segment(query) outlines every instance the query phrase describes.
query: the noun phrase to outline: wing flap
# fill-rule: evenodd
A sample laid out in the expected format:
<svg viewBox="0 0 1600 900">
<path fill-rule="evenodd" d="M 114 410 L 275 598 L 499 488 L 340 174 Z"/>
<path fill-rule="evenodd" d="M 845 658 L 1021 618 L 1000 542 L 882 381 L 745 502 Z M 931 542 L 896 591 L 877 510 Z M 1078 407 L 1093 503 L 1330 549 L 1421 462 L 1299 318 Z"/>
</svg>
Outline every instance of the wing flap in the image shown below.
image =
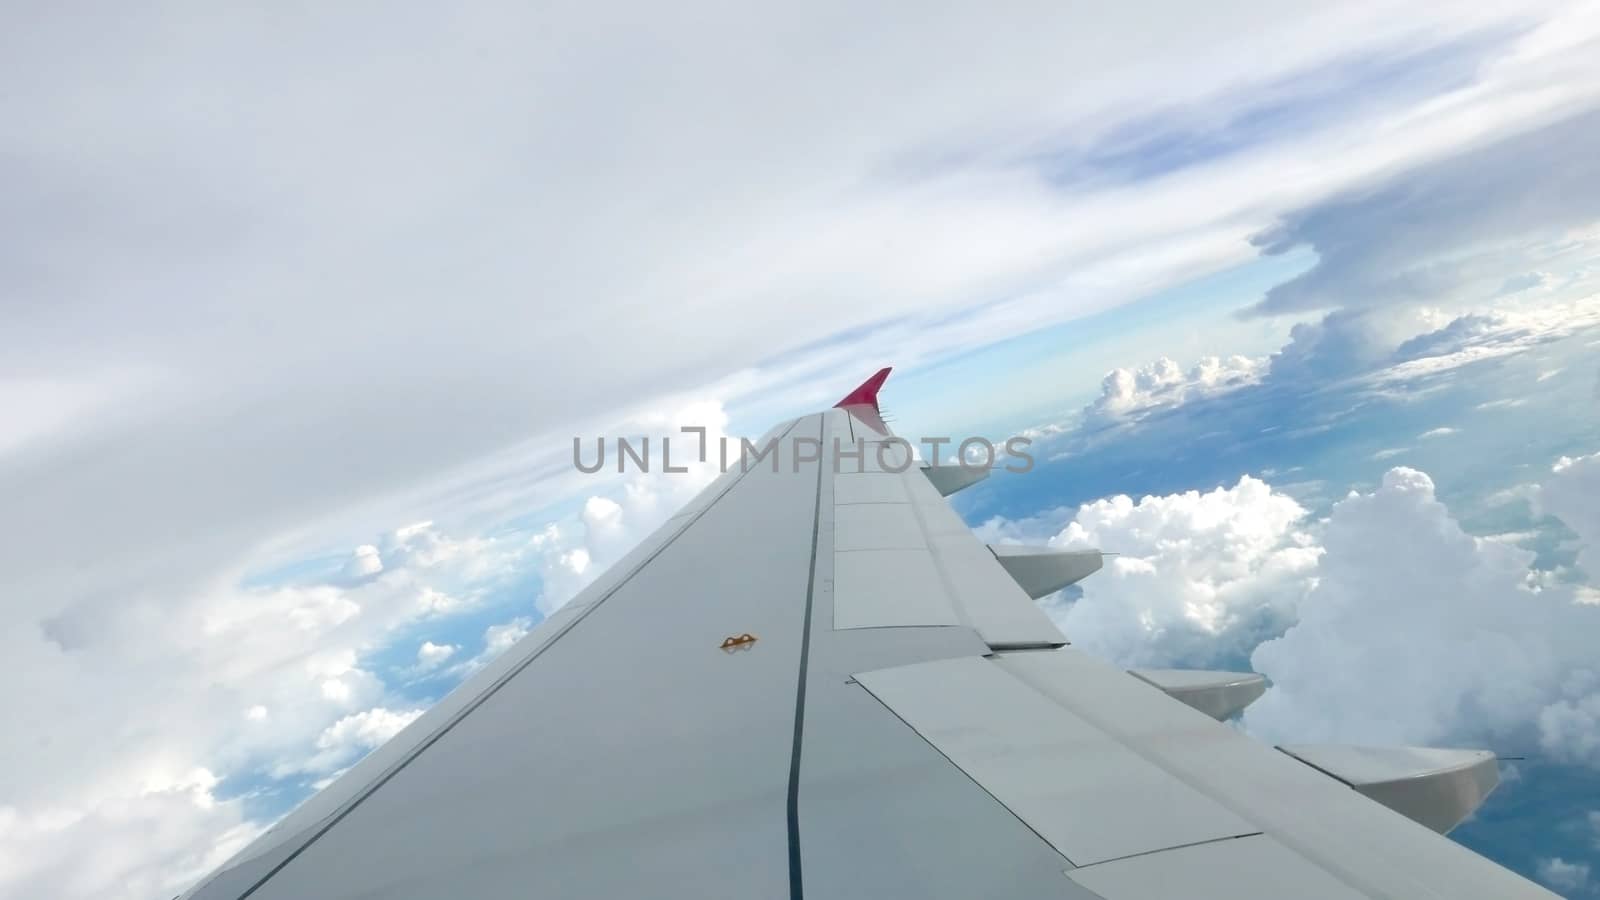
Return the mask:
<svg viewBox="0 0 1600 900">
<path fill-rule="evenodd" d="M 1286 896 L 1302 900 L 1366 900 L 1367 896 L 1312 865 L 1266 835 L 1256 835 L 1173 849 L 1068 871 L 1067 877 L 1107 900 L 1156 900 L 1175 896 L 1174 886 L 1180 886 L 1183 900 L 1283 900 Z"/>
<path fill-rule="evenodd" d="M 862 685 L 1073 864 L 1082 866 L 1189 844 L 1249 834 L 1256 828 L 1163 770 L 1132 753 L 1102 730 L 1061 708 L 989 660 L 971 657 L 936 661 L 857 674 Z"/>
<path fill-rule="evenodd" d="M 1552 899 L 1555 895 L 1360 794 L 1344 784 L 1173 699 L 1155 687 L 1115 667 L 1068 647 L 1045 652 L 1003 654 L 996 659 L 1000 666 L 1121 742 L 1126 748 L 1207 795 L 1306 860 L 1359 891 L 1363 896 L 1447 900 Z"/>
</svg>

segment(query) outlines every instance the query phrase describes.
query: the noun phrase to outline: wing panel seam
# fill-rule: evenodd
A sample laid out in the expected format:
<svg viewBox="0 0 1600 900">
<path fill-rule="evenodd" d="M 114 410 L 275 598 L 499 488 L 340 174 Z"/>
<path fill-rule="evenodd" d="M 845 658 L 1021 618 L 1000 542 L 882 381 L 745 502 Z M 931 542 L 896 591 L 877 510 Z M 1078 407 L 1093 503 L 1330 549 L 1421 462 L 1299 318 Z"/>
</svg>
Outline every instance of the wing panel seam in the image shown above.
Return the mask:
<svg viewBox="0 0 1600 900">
<path fill-rule="evenodd" d="M 790 892 L 791 900 L 803 900 L 803 878 L 798 817 L 798 801 L 806 693 L 816 577 L 821 527 L 823 479 L 824 469 L 819 460 L 817 464 L 817 482 L 814 500 L 813 527 L 797 681 L 793 740 L 786 803 Z M 825 440 L 829 430 L 826 416 L 821 416 L 819 424 L 819 441 Z"/>
</svg>

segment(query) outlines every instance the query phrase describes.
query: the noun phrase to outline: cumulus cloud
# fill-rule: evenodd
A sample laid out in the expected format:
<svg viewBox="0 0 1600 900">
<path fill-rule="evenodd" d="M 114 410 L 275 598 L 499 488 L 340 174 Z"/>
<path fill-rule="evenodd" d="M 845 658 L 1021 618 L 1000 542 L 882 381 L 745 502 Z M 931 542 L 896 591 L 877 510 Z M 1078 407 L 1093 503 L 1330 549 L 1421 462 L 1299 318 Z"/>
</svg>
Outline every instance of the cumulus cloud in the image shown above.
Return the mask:
<svg viewBox="0 0 1600 900">
<path fill-rule="evenodd" d="M 382 572 L 383 568 L 382 555 L 376 546 L 368 544 L 357 547 L 347 562 L 343 570 L 346 577 L 355 580 L 365 578 Z"/>
<path fill-rule="evenodd" d="M 1593 692 L 1592 649 L 1600 639 L 1600 609 L 1575 603 L 1571 590 L 1541 585 L 1530 570 L 1533 554 L 1510 544 L 1467 535 L 1435 495 L 1433 482 L 1424 473 L 1403 467 L 1390 470 L 1372 494 L 1352 494 L 1336 505 L 1319 536 L 1323 549 L 1314 586 L 1298 606 L 1296 623 L 1281 636 L 1261 644 L 1250 657 L 1254 667 L 1272 680 L 1271 690 L 1244 714 L 1246 727 L 1273 740 L 1425 744 L 1453 740 L 1519 741 L 1536 732 L 1548 751 L 1588 758 L 1594 728 L 1581 709 L 1567 716 L 1568 704 Z"/>
<path fill-rule="evenodd" d="M 1016 522 L 994 519 L 976 530 L 986 541 L 1037 540 L 1048 534 L 1051 545 L 1121 552 L 1066 597 L 1050 598 L 1045 607 L 1073 643 L 1123 665 L 1237 665 L 1243 657 L 1272 681 L 1271 690 L 1244 714 L 1245 727 L 1271 741 L 1393 744 L 1469 742 L 1517 748 L 1537 743 L 1553 759 L 1600 766 L 1600 670 L 1593 665 L 1593 647 L 1600 644 L 1600 606 L 1584 602 L 1584 592 L 1531 569 L 1535 555 L 1506 540 L 1468 535 L 1436 495 L 1432 479 L 1415 469 L 1396 467 L 1369 493 L 1353 492 L 1334 505 L 1327 521 L 1313 522 L 1296 500 L 1250 476 L 1229 487 L 1134 499 L 1118 496 Z M 1567 460 L 1555 477 L 1578 470 Z"/>
<path fill-rule="evenodd" d="M 417 666 L 424 670 L 430 670 L 440 665 L 452 657 L 459 648 L 453 645 L 444 645 L 436 644 L 431 641 L 426 641 L 418 647 L 417 658 Z"/>
<path fill-rule="evenodd" d="M 524 617 L 509 622 L 488 627 L 485 631 L 483 639 L 486 653 L 492 657 L 500 654 L 527 635 L 531 628 L 531 620 Z"/>
<path fill-rule="evenodd" d="M 1541 858 L 1536 865 L 1536 872 L 1538 879 L 1558 890 L 1566 892 L 1578 892 L 1586 889 L 1590 880 L 1591 868 L 1588 863 L 1570 862 L 1560 857 Z"/>
<path fill-rule="evenodd" d="M 1580 547 L 1578 562 L 1596 582 L 1600 582 L 1600 453 L 1576 457 L 1563 457 L 1556 462 L 1550 474 L 1533 494 L 1534 504 L 1544 512 L 1557 517 L 1578 536 Z"/>
<path fill-rule="evenodd" d="M 1205 357 L 1186 372 L 1174 361 L 1165 357 L 1135 369 L 1117 368 L 1103 378 L 1101 396 L 1084 409 L 1085 422 L 1093 423 L 1135 419 L 1151 412 L 1180 405 L 1196 398 L 1217 396 L 1257 382 L 1266 369 L 1266 361 L 1237 355 L 1226 357 Z"/>
<path fill-rule="evenodd" d="M 1056 601 L 1046 607 L 1071 642 L 1125 665 L 1200 665 L 1243 654 L 1263 638 L 1286 627 L 1301 596 L 1308 590 L 1320 550 L 1304 531 L 1306 509 L 1262 481 L 1247 476 L 1231 487 L 1139 499 L 1119 496 L 1083 505 L 1049 543 L 1062 548 L 1095 548 L 1120 554 L 1107 560 L 1104 569 L 1080 583 L 1082 594 L 1075 602 Z"/>
<path fill-rule="evenodd" d="M 286 775 L 299 772 L 322 774 L 331 773 L 356 761 L 364 754 L 387 741 L 422 714 L 423 709 L 393 710 L 382 707 L 373 708 L 342 717 L 322 731 L 314 742 L 315 753 L 308 757 L 279 767 L 279 775 Z"/>
<path fill-rule="evenodd" d="M 1298 323 L 1291 328 L 1289 341 L 1270 358 L 1270 372 L 1275 382 L 1325 383 L 1382 364 L 1393 344 L 1388 335 L 1394 326 L 1390 317 L 1381 317 L 1362 310 L 1341 310 L 1330 314 L 1318 321 Z"/>
<path fill-rule="evenodd" d="M 1209 358 L 1187 371 L 1166 357 L 1140 367 L 1115 369 L 1104 377 L 1100 395 L 1075 418 L 1029 429 L 1028 434 L 1079 453 L 1126 432 L 1131 425 L 1165 427 L 1164 440 L 1181 441 L 1227 429 L 1242 439 L 1253 429 L 1278 430 L 1284 409 L 1314 410 L 1337 393 L 1350 401 L 1344 408 L 1323 410 L 1330 420 L 1299 422 L 1300 434 L 1327 429 L 1344 413 L 1375 395 L 1405 402 L 1441 385 L 1461 368 L 1519 356 L 1600 326 L 1600 284 L 1584 281 L 1571 299 L 1547 299 L 1521 308 L 1451 313 L 1431 306 L 1341 309 L 1291 328 L 1288 342 L 1267 358 Z M 1527 397 L 1503 397 L 1478 403 L 1477 410 L 1500 410 L 1526 405 Z M 1459 429 L 1447 426 L 1426 431 L 1418 439 L 1432 439 L 1455 434 Z M 1600 238 L 1580 242 L 1591 252 L 1600 252 Z M 1392 458 L 1405 448 L 1389 448 L 1374 459 Z M 1252 410 L 1272 419 L 1250 419 Z"/>
<path fill-rule="evenodd" d="M 477 654 L 454 665 L 448 670 L 449 674 L 459 677 L 464 677 L 488 664 L 512 647 L 532 630 L 535 621 L 530 617 L 520 616 L 507 621 L 488 626 L 482 634 L 482 648 Z"/>
<path fill-rule="evenodd" d="M 1600 672 L 1585 670 L 1573 675 L 1563 687 L 1569 697 L 1548 705 L 1538 712 L 1538 725 L 1540 746 L 1558 760 L 1600 766 Z"/>
</svg>

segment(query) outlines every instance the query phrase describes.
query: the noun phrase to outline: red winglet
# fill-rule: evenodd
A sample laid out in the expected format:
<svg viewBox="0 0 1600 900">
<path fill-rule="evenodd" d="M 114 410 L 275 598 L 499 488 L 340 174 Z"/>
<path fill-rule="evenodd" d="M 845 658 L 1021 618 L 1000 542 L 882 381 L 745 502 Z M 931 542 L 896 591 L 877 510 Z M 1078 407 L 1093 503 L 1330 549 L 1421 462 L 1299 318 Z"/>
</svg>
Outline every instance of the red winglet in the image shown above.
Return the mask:
<svg viewBox="0 0 1600 900">
<path fill-rule="evenodd" d="M 870 377 L 836 404 L 834 408 L 841 408 L 856 405 L 870 405 L 875 411 L 879 411 L 877 396 L 880 389 L 889 375 L 892 367 L 885 367 Z"/>
</svg>

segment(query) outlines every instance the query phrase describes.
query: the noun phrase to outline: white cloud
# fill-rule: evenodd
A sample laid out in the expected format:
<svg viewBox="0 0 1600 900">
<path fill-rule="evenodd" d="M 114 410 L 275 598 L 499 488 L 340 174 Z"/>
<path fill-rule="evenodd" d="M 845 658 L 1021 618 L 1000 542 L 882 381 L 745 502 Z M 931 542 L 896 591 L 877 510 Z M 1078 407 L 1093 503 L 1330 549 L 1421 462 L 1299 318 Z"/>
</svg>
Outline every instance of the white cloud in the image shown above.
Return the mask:
<svg viewBox="0 0 1600 900">
<path fill-rule="evenodd" d="M 1123 665 L 1208 665 L 1245 655 L 1274 685 L 1245 715 L 1245 727 L 1273 741 L 1374 743 L 1499 742 L 1515 747 L 1535 741 L 1553 758 L 1600 766 L 1600 672 L 1593 665 L 1592 648 L 1600 644 L 1600 606 L 1585 605 L 1583 592 L 1530 569 L 1535 555 L 1507 540 L 1467 535 L 1439 500 L 1427 475 L 1404 467 L 1391 469 L 1375 492 L 1348 494 L 1322 523 L 1308 521 L 1305 509 L 1279 490 L 1248 476 L 1231 488 L 1142 498 L 1115 497 L 1017 522 L 993 519 L 976 531 L 987 541 L 1038 540 L 1049 533 L 1052 545 L 1122 552 L 1079 586 L 1081 598 L 1048 600 L 1045 607 L 1072 642 Z"/>
<path fill-rule="evenodd" d="M 340 570 L 327 582 L 241 588 L 246 577 L 237 570 L 175 598 L 131 585 L 112 602 L 70 607 L 33 629 L 0 629 L 0 652 L 41 683 L 8 701 L 7 711 L 39 727 L 0 732 L 0 753 L 9 763 L 0 777 L 0 896 L 169 897 L 241 846 L 262 824 L 246 820 L 241 802 L 214 797 L 215 778 L 199 780 L 196 771 L 239 780 L 319 774 L 344 766 L 416 713 L 361 662 L 422 617 L 440 615 L 441 587 L 473 601 L 538 557 L 518 536 L 463 540 L 431 527 L 406 529 L 377 543 L 395 548 L 382 570 L 353 582 Z"/>
<path fill-rule="evenodd" d="M 1470 364 L 1517 355 L 1600 324 L 1600 295 L 1591 294 L 1565 302 L 1547 304 L 1520 310 L 1502 310 L 1464 315 L 1443 328 L 1417 337 L 1401 345 L 1396 352 L 1400 361 L 1375 375 L 1374 380 L 1380 383 L 1402 382 L 1422 377 L 1439 375 Z M 1480 410 L 1519 405 L 1514 399 L 1480 403 Z"/>
<path fill-rule="evenodd" d="M 285 775 L 298 772 L 327 774 L 358 761 L 363 755 L 387 741 L 423 713 L 424 709 L 392 710 L 382 707 L 373 708 L 342 717 L 322 731 L 314 742 L 315 752 L 308 757 L 279 767 L 279 775 Z"/>
<path fill-rule="evenodd" d="M 393 711 L 382 708 L 375 708 L 353 715 L 344 717 L 324 731 L 315 744 L 320 749 L 372 749 L 385 742 L 396 734 L 420 714 L 419 710 Z"/>
<path fill-rule="evenodd" d="M 134 900 L 171 896 L 242 848 L 260 832 L 260 826 L 246 821 L 238 804 L 218 802 L 211 793 L 217 778 L 202 768 L 181 777 L 101 796 L 90 806 L 50 807 L 30 811 L 0 804 L 0 895 L 9 897 L 125 897 Z"/>
<path fill-rule="evenodd" d="M 530 632 L 534 626 L 534 619 L 524 616 L 519 616 L 509 621 L 488 626 L 484 631 L 482 636 L 483 648 L 479 653 L 452 666 L 447 670 L 447 674 L 459 677 L 464 677 L 490 663 L 513 646 Z"/>
<path fill-rule="evenodd" d="M 1534 555 L 1511 544 L 1469 536 L 1435 497 L 1432 480 L 1417 470 L 1395 467 L 1372 494 L 1353 494 L 1336 505 L 1320 537 L 1323 550 L 1314 587 L 1298 607 L 1297 622 L 1281 637 L 1263 643 L 1251 656 L 1253 666 L 1272 680 L 1271 690 L 1244 714 L 1246 727 L 1275 741 L 1425 744 L 1449 740 L 1520 741 L 1526 732 L 1540 732 L 1546 749 L 1578 758 L 1588 753 L 1591 723 L 1562 713 L 1592 690 L 1592 649 L 1600 639 L 1600 609 L 1575 604 L 1572 590 L 1540 585 L 1529 568 Z"/>
<path fill-rule="evenodd" d="M 1581 547 L 1577 563 L 1585 569 L 1594 581 L 1600 582 L 1600 453 L 1590 455 L 1575 457 L 1563 457 L 1557 461 L 1544 483 L 1534 494 L 1534 504 L 1542 511 L 1558 518 L 1578 535 Z"/>
<path fill-rule="evenodd" d="M 368 544 L 357 547 L 343 569 L 346 576 L 353 579 L 365 578 L 380 573 L 384 568 L 380 552 L 376 546 Z"/>
<path fill-rule="evenodd" d="M 1118 368 L 1107 374 L 1103 379 L 1101 396 L 1084 410 L 1085 421 L 1095 423 L 1134 419 L 1157 410 L 1175 407 L 1195 398 L 1216 396 L 1258 382 L 1267 369 L 1267 360 L 1239 356 L 1206 357 L 1186 372 L 1174 361 L 1165 357 L 1136 369 Z"/>
<path fill-rule="evenodd" d="M 418 647 L 417 658 L 419 668 L 429 670 L 437 667 L 452 657 L 459 648 L 453 645 L 444 645 L 436 644 L 430 641 L 426 641 Z"/>
<path fill-rule="evenodd" d="M 1586 889 L 1590 880 L 1591 868 L 1588 863 L 1569 862 L 1559 857 L 1541 858 L 1536 865 L 1536 872 L 1538 879 L 1558 890 L 1569 892 L 1576 892 Z"/>
<path fill-rule="evenodd" d="M 330 679 L 323 682 L 321 686 L 322 696 L 338 705 L 346 705 L 350 702 L 352 695 L 352 689 L 347 683 L 339 679 Z"/>
<path fill-rule="evenodd" d="M 1386 460 L 1410 452 L 1410 448 L 1400 447 L 1402 448 L 1390 448 L 1382 449 L 1373 453 L 1370 458 L 1376 461 Z"/>
<path fill-rule="evenodd" d="M 531 620 L 524 617 L 506 623 L 490 626 L 484 632 L 485 653 L 489 659 L 499 655 L 527 635 L 531 628 Z"/>
<path fill-rule="evenodd" d="M 1542 534 L 1537 531 L 1514 531 L 1496 533 L 1483 536 L 1484 540 L 1513 544 L 1525 544 L 1537 540 Z"/>
<path fill-rule="evenodd" d="M 1526 398 L 1502 398 L 1494 400 L 1487 401 L 1477 404 L 1474 408 L 1480 411 L 1486 411 L 1520 407 L 1526 405 L 1528 401 Z"/>
<path fill-rule="evenodd" d="M 1427 440 L 1454 435 L 1459 433 L 1459 429 L 1447 426 L 1443 426 L 1426 431 L 1418 435 L 1418 439 Z"/>
<path fill-rule="evenodd" d="M 1574 676 L 1566 687 L 1566 692 L 1574 696 L 1553 703 L 1540 710 L 1538 716 L 1539 739 L 1541 747 L 1557 759 L 1600 767 L 1600 672 L 1586 671 Z"/>
<path fill-rule="evenodd" d="M 1124 665 L 1201 664 L 1246 651 L 1263 637 L 1284 627 L 1310 584 L 1319 550 L 1304 531 L 1306 511 L 1295 501 L 1248 475 L 1232 487 L 1139 499 L 1119 496 L 1083 505 L 1049 543 L 1064 548 L 1095 548 L 1120 554 L 1107 560 L 1104 569 L 1081 583 L 1082 597 L 1070 605 L 1058 601 L 1045 607 L 1072 642 Z"/>
</svg>

